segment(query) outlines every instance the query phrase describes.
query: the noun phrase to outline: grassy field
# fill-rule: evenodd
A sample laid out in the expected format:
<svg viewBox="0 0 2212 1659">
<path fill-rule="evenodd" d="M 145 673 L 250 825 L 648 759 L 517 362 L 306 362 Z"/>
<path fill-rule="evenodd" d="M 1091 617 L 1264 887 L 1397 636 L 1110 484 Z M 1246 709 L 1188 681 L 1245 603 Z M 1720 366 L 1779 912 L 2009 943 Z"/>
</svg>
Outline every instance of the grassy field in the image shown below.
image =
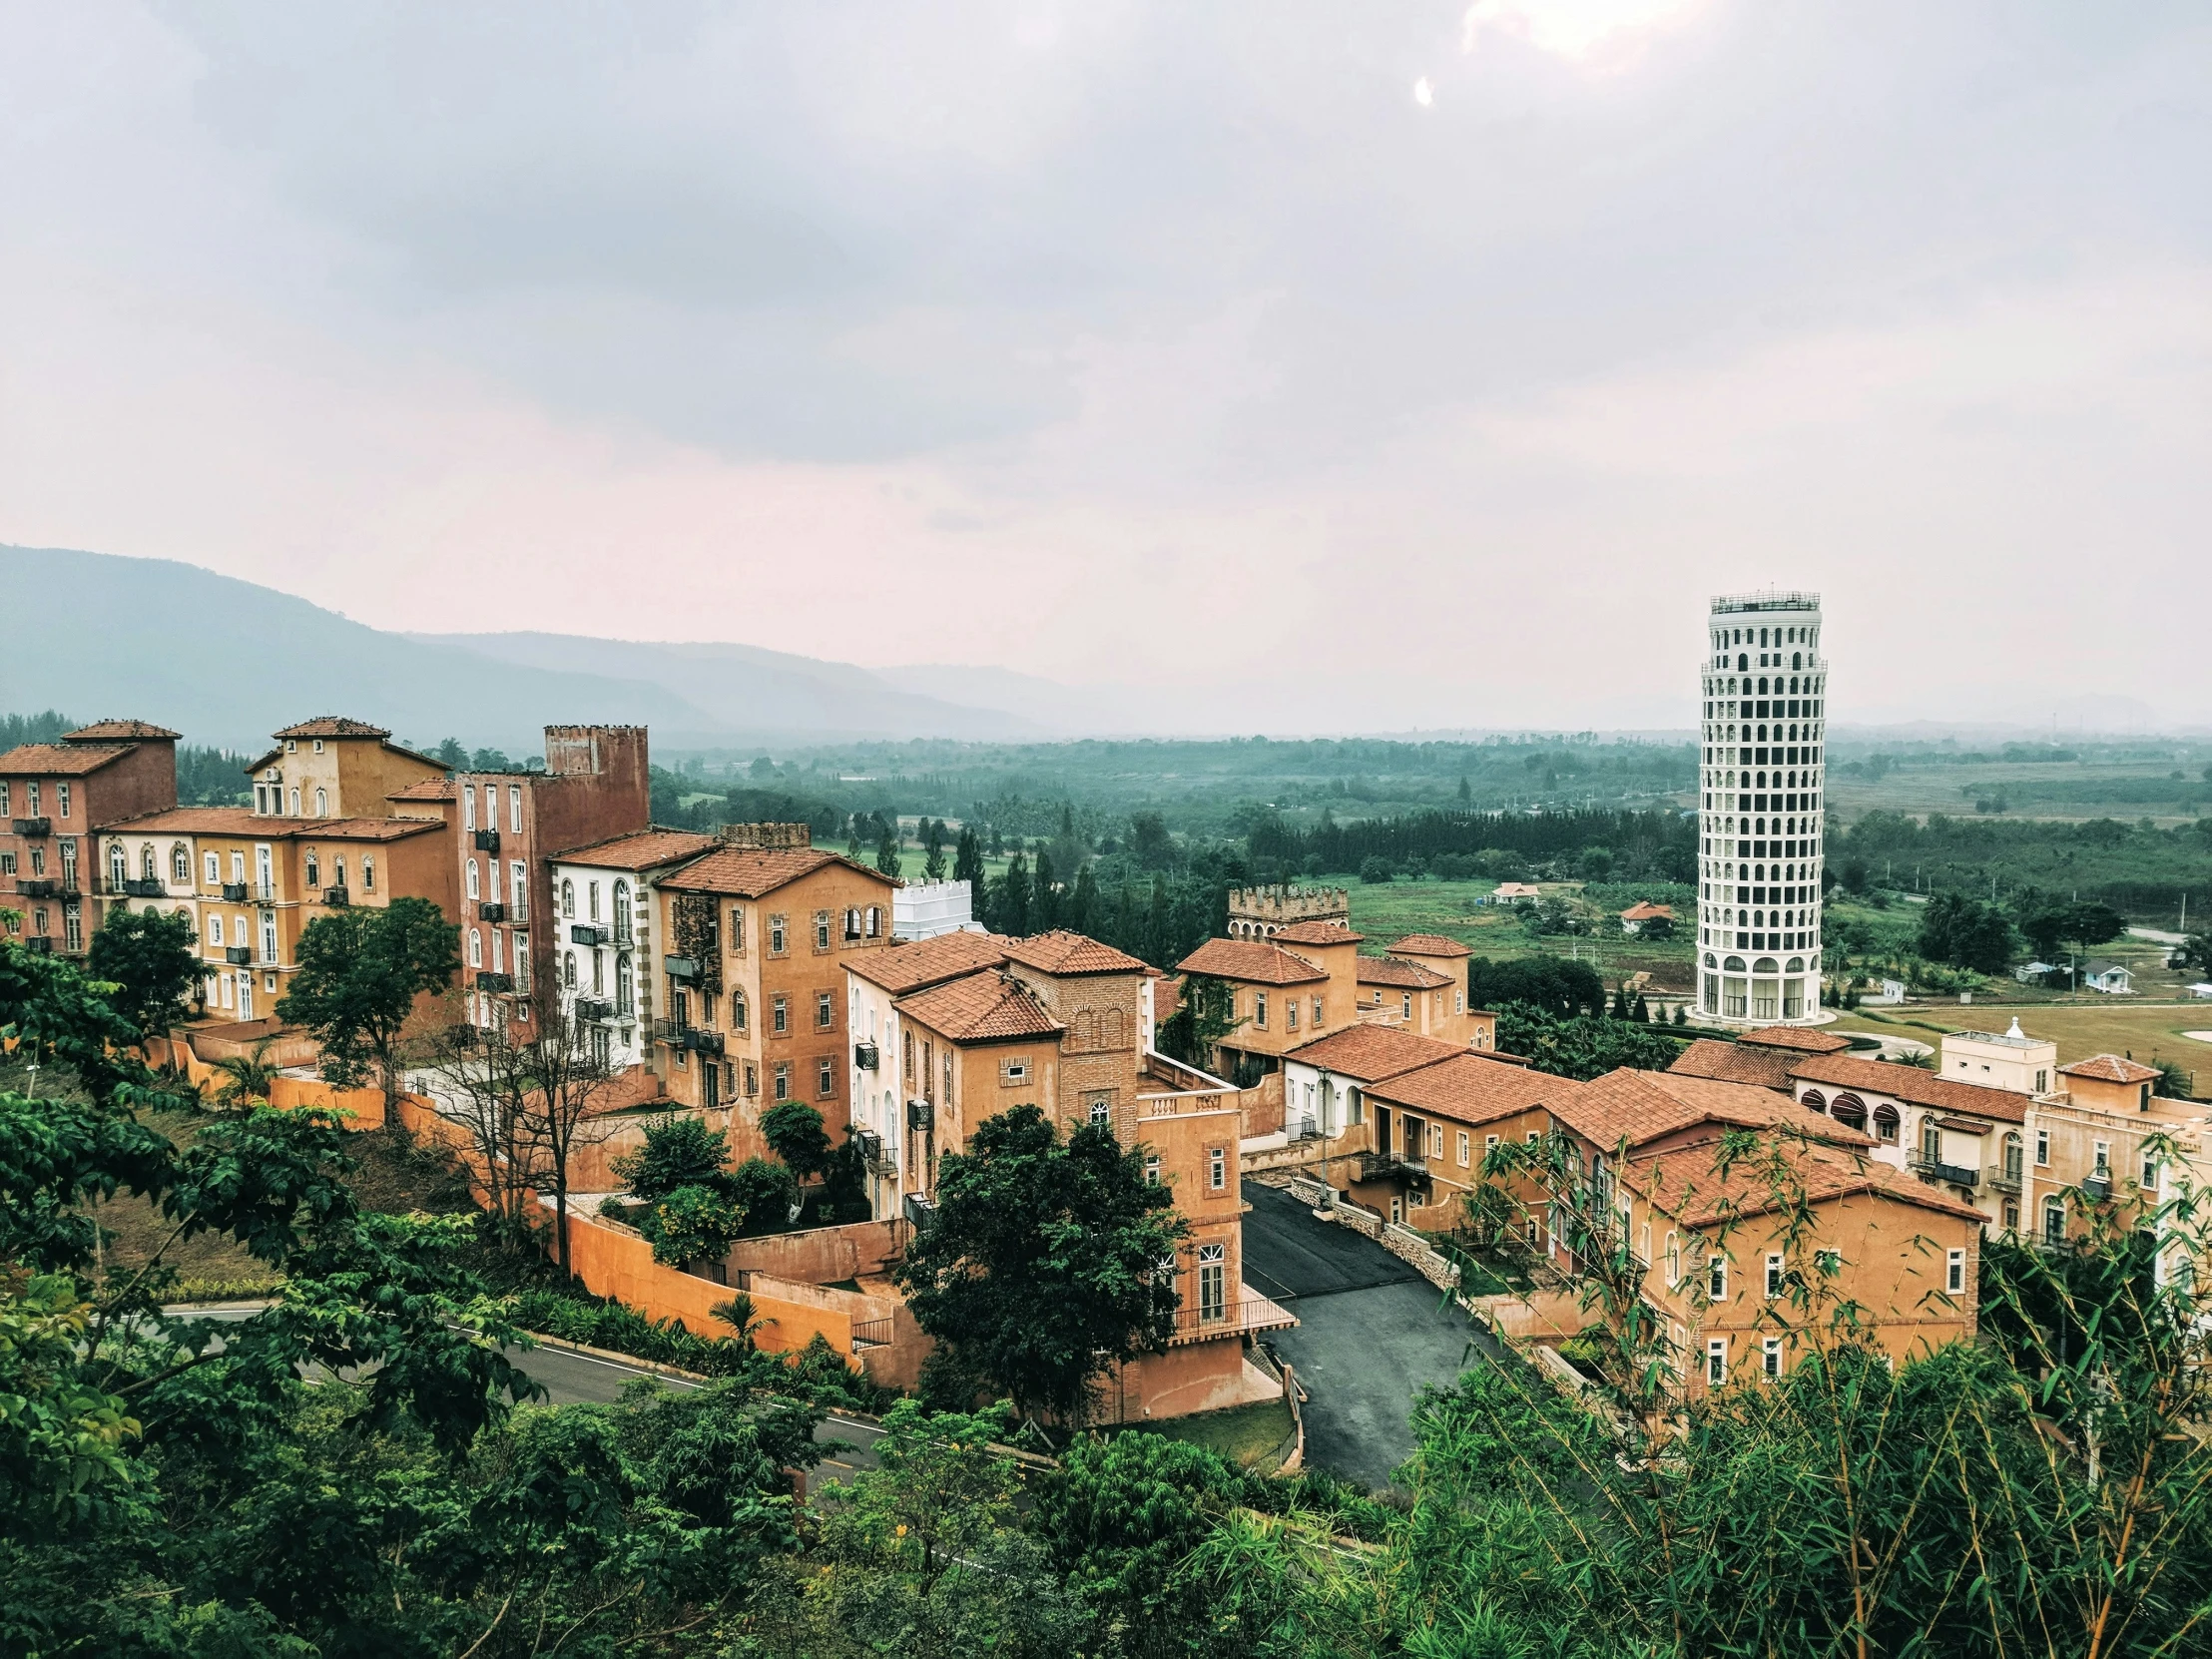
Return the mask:
<svg viewBox="0 0 2212 1659">
<path fill-rule="evenodd" d="M 1351 875 L 1311 877 L 1303 885 L 1344 885 L 1350 896 L 1352 926 L 1367 936 L 1366 950 L 1379 951 L 1396 938 L 1410 932 L 1433 932 L 1458 940 L 1485 957 L 1501 960 L 1549 954 L 1595 962 L 1600 977 L 1611 985 L 1639 971 L 1651 972 L 1655 985 L 1684 990 L 1692 988 L 1694 944 L 1689 937 L 1650 942 L 1621 934 L 1612 921 L 1590 936 L 1537 935 L 1524 927 L 1511 909 L 1475 903 L 1494 889 L 1496 881 L 1405 880 L 1368 884 Z M 1543 890 L 1578 898 L 1582 882 L 1541 883 Z M 1626 907 L 1609 902 L 1619 889 L 1607 887 L 1608 911 Z"/>
<path fill-rule="evenodd" d="M 1272 1473 L 1275 1453 L 1292 1431 L 1293 1421 L 1289 1404 L 1280 1398 L 1259 1403 L 1145 1423 L 1146 1430 L 1206 1447 L 1232 1461 Z"/>
<path fill-rule="evenodd" d="M 1833 1029 L 1912 1037 L 1936 1045 L 1942 1034 L 1963 1029 L 2002 1031 L 2016 1015 L 2025 1034 L 2056 1041 L 2061 1065 L 2104 1052 L 2132 1057 L 2141 1062 L 2169 1058 L 2193 1072 L 2197 1098 L 2212 1096 L 2212 1045 L 2182 1035 L 2191 1030 L 2212 1032 L 2212 1003 L 2170 1003 L 2121 998 L 2051 1002 L 1989 1001 L 1977 996 L 1972 1005 L 1927 1004 L 1880 1010 L 1863 1009 L 1841 1015 Z"/>
</svg>

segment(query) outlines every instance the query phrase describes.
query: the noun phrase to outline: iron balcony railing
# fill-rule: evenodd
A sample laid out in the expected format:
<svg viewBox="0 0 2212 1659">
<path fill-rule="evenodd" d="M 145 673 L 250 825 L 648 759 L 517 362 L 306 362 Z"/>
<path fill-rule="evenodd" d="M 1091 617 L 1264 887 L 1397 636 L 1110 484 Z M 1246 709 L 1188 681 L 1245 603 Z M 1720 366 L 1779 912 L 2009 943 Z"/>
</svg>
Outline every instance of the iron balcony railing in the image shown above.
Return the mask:
<svg viewBox="0 0 2212 1659">
<path fill-rule="evenodd" d="M 664 970 L 669 978 L 683 980 L 696 980 L 699 975 L 699 962 L 693 957 L 667 954 L 664 958 Z"/>
<path fill-rule="evenodd" d="M 1362 1182 L 1383 1180 L 1424 1180 L 1428 1177 L 1425 1162 L 1418 1154 L 1372 1152 L 1360 1152 L 1355 1158 L 1357 1177 Z"/>
<path fill-rule="evenodd" d="M 893 1321 L 889 1316 L 878 1319 L 852 1322 L 850 1329 L 853 1349 L 889 1346 L 892 1340 Z"/>
<path fill-rule="evenodd" d="M 31 935 L 21 940 L 25 949 L 34 954 L 52 954 L 54 947 L 52 937 L 45 935 Z"/>
<path fill-rule="evenodd" d="M 252 951 L 250 946 L 230 946 L 225 948 L 225 960 L 232 965 L 249 965 L 252 960 Z"/>
<path fill-rule="evenodd" d="M 475 975 L 475 983 L 478 989 L 491 992 L 512 993 L 514 989 L 514 976 L 508 972 L 488 970 L 478 970 Z"/>
<path fill-rule="evenodd" d="M 1172 1341 L 1179 1343 L 1295 1324 L 1283 1309 L 1261 1297 L 1232 1303 L 1187 1305 L 1177 1310 Z"/>
<path fill-rule="evenodd" d="M 332 908 L 348 907 L 350 900 L 349 889 L 344 886 L 329 886 L 322 890 L 322 901 L 325 906 Z"/>
<path fill-rule="evenodd" d="M 16 883 L 16 891 L 19 896 L 33 898 L 53 898 L 60 895 L 60 883 L 53 877 L 34 877 L 18 876 Z"/>
<path fill-rule="evenodd" d="M 927 1133 L 933 1126 L 933 1106 L 928 1101 L 917 1098 L 909 1098 L 906 1104 L 907 1124 L 910 1131 L 916 1133 Z"/>
<path fill-rule="evenodd" d="M 1950 1165 L 1936 1159 L 1920 1158 L 1913 1161 L 1916 1171 L 1935 1181 L 1972 1189 L 1979 1185 L 1980 1170 Z"/>
<path fill-rule="evenodd" d="M 497 923 L 506 920 L 506 906 L 499 900 L 481 900 L 477 906 L 478 920 L 489 923 Z"/>
<path fill-rule="evenodd" d="M 857 1068 L 872 1072 L 879 1068 L 879 1052 L 876 1044 L 872 1042 L 859 1042 L 854 1045 L 854 1063 Z"/>
<path fill-rule="evenodd" d="M 255 886 L 255 900 L 263 904 L 271 904 L 278 901 L 278 893 L 275 881 L 256 881 Z"/>
<path fill-rule="evenodd" d="M 594 947 L 609 943 L 610 934 L 608 929 L 600 925 L 588 923 L 570 923 L 570 943 Z"/>
<path fill-rule="evenodd" d="M 1321 1132 L 1317 1118 L 1310 1114 L 1303 1114 L 1292 1120 L 1289 1125 L 1290 1138 L 1296 1142 L 1306 1142 L 1321 1139 Z"/>
<path fill-rule="evenodd" d="M 925 1229 L 933 1223 L 938 1208 L 933 1199 L 921 1194 L 907 1194 L 903 1199 L 902 1210 L 905 1220 L 918 1230 Z"/>
<path fill-rule="evenodd" d="M 1994 1190 L 2016 1194 L 2022 1189 L 2022 1173 L 2017 1169 L 2003 1169 L 1989 1172 L 1986 1178 L 1989 1186 Z"/>
<path fill-rule="evenodd" d="M 2085 1177 L 2080 1184 L 2080 1188 L 2084 1195 L 2094 1202 L 2103 1202 L 2109 1198 L 2111 1193 L 2111 1181 L 2108 1170 L 2100 1170 Z"/>
<path fill-rule="evenodd" d="M 474 832 L 473 844 L 476 850 L 497 854 L 500 849 L 500 831 L 492 829 L 480 829 Z"/>
<path fill-rule="evenodd" d="M 579 1022 L 600 1022 L 609 1018 L 614 1009 L 610 999 L 580 996 L 575 998 L 571 1008 L 574 1016 Z"/>
<path fill-rule="evenodd" d="M 45 816 L 25 818 L 17 818 L 12 821 L 13 831 L 16 835 L 24 837 L 43 837 L 51 834 L 51 819 Z"/>
<path fill-rule="evenodd" d="M 511 924 L 526 924 L 529 920 L 530 908 L 527 896 L 517 895 L 509 898 L 506 902 L 506 920 Z"/>
<path fill-rule="evenodd" d="M 244 902 L 248 899 L 248 883 L 241 882 L 227 882 L 222 885 L 222 896 L 225 901 L 237 903 Z"/>
</svg>

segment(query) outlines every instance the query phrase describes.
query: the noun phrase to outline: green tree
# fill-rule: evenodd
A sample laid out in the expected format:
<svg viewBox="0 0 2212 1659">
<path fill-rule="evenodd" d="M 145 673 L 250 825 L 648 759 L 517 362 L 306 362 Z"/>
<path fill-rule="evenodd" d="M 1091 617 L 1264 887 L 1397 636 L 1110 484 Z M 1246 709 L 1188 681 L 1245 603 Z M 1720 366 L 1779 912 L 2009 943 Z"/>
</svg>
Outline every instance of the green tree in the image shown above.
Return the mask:
<svg viewBox="0 0 2212 1659">
<path fill-rule="evenodd" d="M 117 1013 L 145 1033 L 164 1034 L 201 977 L 201 965 L 194 953 L 196 934 L 191 917 L 150 910 L 112 912 L 92 938 L 86 960 L 90 977 L 116 986 L 107 994 Z"/>
<path fill-rule="evenodd" d="M 727 1192 L 743 1212 L 745 1233 L 749 1236 L 784 1231 L 792 1225 L 800 1205 L 800 1191 L 793 1171 L 783 1164 L 756 1157 L 740 1163 L 728 1178 Z"/>
<path fill-rule="evenodd" d="M 1001 1390 L 1027 1413 L 1046 1413 L 1065 1425 L 1085 1421 L 1097 1382 L 1121 1362 L 1162 1349 L 1174 1332 L 1178 1299 L 1173 1276 L 1159 1271 L 1189 1232 L 1166 1187 L 1146 1181 L 1141 1151 L 1120 1148 L 1107 1128 L 1084 1125 L 1061 1145 L 1050 1120 L 1034 1105 L 1022 1105 L 979 1124 L 967 1151 L 940 1159 L 936 1212 L 892 1271 L 921 1327 L 939 1343 L 938 1383 L 955 1389 L 980 1382 Z"/>
<path fill-rule="evenodd" d="M 981 844 L 972 827 L 963 826 L 957 840 L 951 878 L 970 882 L 971 899 L 979 915 L 985 899 L 985 876 Z"/>
<path fill-rule="evenodd" d="M 1029 929 L 1035 932 L 1048 932 L 1059 926 L 1062 894 L 1056 867 L 1050 847 L 1040 845 L 1036 858 Z"/>
<path fill-rule="evenodd" d="M 2003 972 L 2013 953 L 2012 930 L 2007 916 L 1994 906 L 1956 892 L 1943 892 L 1934 895 L 1925 906 L 1917 938 L 1917 953 L 1931 961 L 1946 963 L 1984 974 Z"/>
<path fill-rule="evenodd" d="M 898 837 L 895 824 L 887 820 L 878 837 L 875 853 L 875 866 L 880 873 L 896 878 L 900 874 L 901 862 Z"/>
<path fill-rule="evenodd" d="M 744 1235 L 749 1215 L 719 1187 L 685 1184 L 650 1203 L 637 1220 L 640 1233 L 651 1243 L 655 1261 L 678 1267 L 697 1259 L 716 1260 L 727 1254 L 730 1244 Z"/>
<path fill-rule="evenodd" d="M 944 854 L 945 840 L 945 827 L 941 821 L 932 819 L 927 823 L 924 836 L 925 858 L 923 874 L 926 881 L 934 883 L 945 879 L 946 865 Z"/>
<path fill-rule="evenodd" d="M 1133 814 L 1130 823 L 1130 846 L 1137 865 L 1141 870 L 1158 871 L 1173 868 L 1177 862 L 1177 849 L 1163 817 L 1157 812 L 1146 811 Z"/>
<path fill-rule="evenodd" d="M 648 1203 L 685 1186 L 720 1189 L 727 1186 L 730 1154 L 727 1131 L 710 1128 L 702 1116 L 691 1113 L 674 1113 L 647 1122 L 641 1146 L 610 1161 L 613 1172 L 626 1183 L 633 1197 Z"/>
<path fill-rule="evenodd" d="M 1158 1045 L 1163 1052 L 1188 1064 L 1210 1070 L 1220 1064 L 1219 1045 L 1244 1022 L 1235 1012 L 1235 991 L 1229 982 L 1214 976 L 1194 973 L 1186 976 L 1181 987 L 1179 1007 L 1159 1027 Z"/>
<path fill-rule="evenodd" d="M 222 1081 L 217 1085 L 215 1099 L 222 1106 L 234 1110 L 268 1105 L 273 1084 L 282 1069 L 269 1058 L 275 1043 L 275 1038 L 266 1037 L 256 1042 L 249 1054 L 228 1056 L 213 1062 L 213 1068 Z"/>
<path fill-rule="evenodd" d="M 447 990 L 460 965 L 457 929 L 431 900 L 399 896 L 383 908 L 353 907 L 315 918 L 300 934 L 297 969 L 288 992 L 276 1007 L 279 1017 L 307 1028 L 321 1047 L 321 1076 L 337 1087 L 360 1087 L 372 1070 L 383 1090 L 388 1121 L 396 1122 L 395 1105 L 400 1089 L 398 1060 L 402 1035 L 419 997 Z"/>
<path fill-rule="evenodd" d="M 1101 924 L 1102 914 L 1101 903 L 1096 880 L 1090 863 L 1086 862 L 1078 874 L 1063 915 L 1063 924 L 1076 932 L 1093 934 Z"/>
<path fill-rule="evenodd" d="M 812 1106 L 799 1101 L 786 1101 L 772 1107 L 760 1116 L 760 1129 L 772 1152 L 804 1182 L 824 1174 L 830 1161 L 830 1143 L 822 1113 Z"/>
<path fill-rule="evenodd" d="M 1634 1020 L 1632 1007 L 1624 1007 L 1614 1016 L 1579 1015 L 1562 1017 L 1524 1003 L 1508 1002 L 1497 1008 L 1496 1043 L 1501 1051 L 1526 1058 L 1535 1069 L 1586 1081 L 1620 1068 L 1665 1070 L 1681 1052 L 1685 1041 L 1662 1027 Z"/>
<path fill-rule="evenodd" d="M 1025 854 L 1017 850 L 1012 856 L 1005 872 L 990 888 L 989 923 L 995 931 L 1008 936 L 1021 937 L 1030 934 L 1032 901 L 1030 877 Z"/>
</svg>

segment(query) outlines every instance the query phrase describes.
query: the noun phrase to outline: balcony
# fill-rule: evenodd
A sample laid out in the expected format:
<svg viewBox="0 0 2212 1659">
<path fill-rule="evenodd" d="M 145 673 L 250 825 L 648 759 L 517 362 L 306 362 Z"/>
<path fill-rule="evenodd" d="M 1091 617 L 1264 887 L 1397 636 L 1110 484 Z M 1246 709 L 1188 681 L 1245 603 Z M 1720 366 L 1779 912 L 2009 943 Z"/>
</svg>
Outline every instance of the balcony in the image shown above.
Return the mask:
<svg viewBox="0 0 2212 1659">
<path fill-rule="evenodd" d="M 602 946 L 610 942 L 609 929 L 596 924 L 582 923 L 570 923 L 570 943 L 594 947 Z"/>
<path fill-rule="evenodd" d="M 12 827 L 15 834 L 22 837 L 45 837 L 51 834 L 51 819 L 44 816 L 26 818 L 17 818 L 12 821 Z"/>
<path fill-rule="evenodd" d="M 1264 1297 L 1249 1297 L 1235 1304 L 1187 1306 L 1177 1309 L 1171 1346 L 1260 1331 L 1289 1328 L 1298 1324 L 1297 1319 L 1280 1306 Z"/>
<path fill-rule="evenodd" d="M 322 889 L 321 897 L 324 905 L 331 908 L 346 908 L 350 903 L 349 890 L 346 886 L 330 886 Z"/>
<path fill-rule="evenodd" d="M 879 1070 L 879 1050 L 874 1042 L 859 1042 L 854 1045 L 854 1064 L 859 1069 L 872 1072 Z"/>
<path fill-rule="evenodd" d="M 2107 1201 L 2111 1194 L 2111 1181 L 2108 1169 L 2101 1169 L 2083 1178 L 2080 1184 L 2080 1189 L 2084 1196 L 2093 1202 L 2101 1203 Z"/>
<path fill-rule="evenodd" d="M 474 832 L 473 845 L 476 850 L 495 854 L 500 851 L 501 839 L 499 830 L 493 829 L 480 829 Z"/>
<path fill-rule="evenodd" d="M 526 896 L 516 895 L 506 901 L 506 919 L 510 924 L 519 925 L 525 924 L 529 921 L 530 907 Z"/>
<path fill-rule="evenodd" d="M 1979 1169 L 1948 1165 L 1936 1160 L 1920 1158 L 1913 1161 L 1913 1168 L 1925 1179 L 1936 1183 L 1953 1185 L 1971 1190 L 1978 1186 L 1980 1178 Z"/>
<path fill-rule="evenodd" d="M 692 1029 L 687 1023 L 665 1018 L 655 1018 L 651 1024 L 651 1035 L 653 1040 L 675 1049 L 688 1048 L 688 1032 Z"/>
<path fill-rule="evenodd" d="M 610 1018 L 613 1012 L 613 1005 L 610 999 L 580 996 L 572 1002 L 573 1017 L 580 1022 L 591 1023 L 602 1022 Z"/>
<path fill-rule="evenodd" d="M 513 974 L 507 972 L 488 970 L 478 970 L 475 975 L 475 985 L 480 990 L 505 994 L 512 994 L 515 987 Z"/>
<path fill-rule="evenodd" d="M 224 883 L 221 890 L 223 899 L 228 902 L 242 903 L 248 900 L 248 885 L 242 881 Z"/>
<path fill-rule="evenodd" d="M 1428 1179 L 1425 1163 L 1420 1155 L 1405 1153 L 1362 1152 L 1355 1155 L 1356 1179 L 1362 1182 L 1392 1180 L 1411 1182 L 1424 1182 Z"/>
<path fill-rule="evenodd" d="M 33 935 L 23 938 L 22 943 L 26 951 L 33 954 L 52 954 L 54 947 L 52 937 L 45 935 Z"/>
<path fill-rule="evenodd" d="M 158 898 L 166 895 L 166 884 L 158 878 L 126 879 L 121 885 L 124 895 L 131 897 Z"/>
<path fill-rule="evenodd" d="M 2016 1195 L 2022 1190 L 2022 1173 L 2014 1168 L 1990 1173 L 1987 1178 L 1987 1184 L 1995 1191 Z"/>
<path fill-rule="evenodd" d="M 696 981 L 700 973 L 699 962 L 693 957 L 667 954 L 664 958 L 664 968 L 668 977 L 674 980 Z"/>
<path fill-rule="evenodd" d="M 904 1197 L 902 1207 L 904 1219 L 918 1230 L 924 1230 L 933 1223 L 937 1210 L 937 1205 L 933 1199 L 919 1194 L 909 1194 Z"/>
<path fill-rule="evenodd" d="M 853 1127 L 848 1129 L 848 1138 L 864 1164 L 873 1169 L 880 1169 L 883 1152 L 881 1137 L 873 1131 Z"/>
<path fill-rule="evenodd" d="M 1289 1137 L 1295 1144 L 1319 1140 L 1321 1133 L 1317 1118 L 1310 1114 L 1304 1114 L 1290 1120 L 1287 1124 Z"/>
<path fill-rule="evenodd" d="M 248 946 L 227 946 L 225 950 L 224 960 L 232 966 L 243 966 L 250 965 L 252 961 L 252 949 Z"/>
<path fill-rule="evenodd" d="M 506 906 L 499 900 L 486 900 L 478 902 L 477 911 L 480 921 L 491 923 L 503 922 L 506 918 Z"/>
<path fill-rule="evenodd" d="M 721 1031 L 698 1027 L 690 1027 L 687 1045 L 692 1051 L 710 1056 L 722 1056 L 726 1050 L 726 1038 Z"/>
<path fill-rule="evenodd" d="M 50 877 L 19 877 L 16 882 L 16 891 L 18 896 L 29 898 L 54 898 L 60 896 L 61 887 L 58 880 Z"/>
<path fill-rule="evenodd" d="M 272 881 L 256 881 L 255 886 L 255 901 L 262 904 L 273 904 L 278 900 L 276 885 Z"/>
<path fill-rule="evenodd" d="M 930 1102 L 920 1099 L 910 1098 L 906 1103 L 907 1126 L 911 1133 L 929 1133 L 933 1128 L 933 1107 Z"/>
</svg>

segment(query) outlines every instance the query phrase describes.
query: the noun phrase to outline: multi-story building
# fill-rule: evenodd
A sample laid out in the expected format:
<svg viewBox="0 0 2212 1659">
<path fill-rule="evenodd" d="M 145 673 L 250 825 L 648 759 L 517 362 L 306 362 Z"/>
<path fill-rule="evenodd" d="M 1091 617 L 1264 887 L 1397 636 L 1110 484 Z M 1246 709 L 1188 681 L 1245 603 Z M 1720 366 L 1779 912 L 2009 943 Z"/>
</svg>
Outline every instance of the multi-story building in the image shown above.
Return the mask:
<svg viewBox="0 0 2212 1659">
<path fill-rule="evenodd" d="M 1486 1049 L 1494 1044 L 1495 1015 L 1468 1006 L 1466 961 L 1473 954 L 1465 944 L 1434 934 L 1408 934 L 1391 943 L 1382 956 L 1363 955 L 1358 958 L 1356 1016 L 1364 1022 L 1388 1024 L 1464 1046 Z"/>
<path fill-rule="evenodd" d="M 296 969 L 299 936 L 315 918 L 351 906 L 382 907 L 398 896 L 428 897 L 450 917 L 456 909 L 450 839 L 441 821 L 384 817 L 302 820 L 262 815 L 245 808 L 174 808 L 114 825 L 99 835 L 106 888 L 120 907 L 168 911 L 191 919 L 205 973 L 201 995 L 207 1012 L 243 1021 L 270 1017 Z"/>
<path fill-rule="evenodd" d="M 263 817 L 301 819 L 394 817 L 394 795 L 412 785 L 444 778 L 443 763 L 393 743 L 387 730 L 344 717 L 324 716 L 274 733 L 274 747 L 248 768 L 254 791 L 253 813 Z"/>
<path fill-rule="evenodd" d="M 737 825 L 717 830 L 717 847 L 654 882 L 652 928 L 662 954 L 652 1030 L 654 1066 L 674 1101 L 690 1107 L 732 1110 L 733 1147 L 740 1159 L 766 1150 L 757 1130 L 758 1111 L 790 1099 L 815 1105 L 830 1125 L 848 1121 L 844 964 L 857 952 L 889 948 L 892 878 L 838 853 L 814 847 L 806 825 Z"/>
<path fill-rule="evenodd" d="M 2027 1196 L 2036 1237 L 2054 1247 L 2088 1228 L 2081 1204 L 2119 1207 L 2124 1218 L 2145 1218 L 2184 1193 L 2194 1196 L 2212 1192 L 2212 1112 L 2203 1104 L 2158 1097 L 2158 1072 L 2122 1056 L 2103 1054 L 2057 1068 L 2061 1091 L 2035 1099 L 2027 1126 L 2030 1143 Z M 2178 1271 L 2188 1250 L 2177 1240 L 2172 1249 L 2160 1249 L 2157 1260 L 2161 1278 Z M 2177 1232 L 2171 1221 L 2156 1225 L 2171 1238 Z"/>
<path fill-rule="evenodd" d="M 1957 1081 L 1908 1065 L 1833 1054 L 1803 1057 L 1792 1066 L 1793 1093 L 1800 1103 L 1845 1125 L 1870 1132 L 1877 1144 L 1870 1156 L 1946 1189 L 1957 1202 L 1976 1209 L 1986 1224 L 2014 1232 L 2020 1225 L 2026 1122 L 2033 1101 L 2030 1093 Z"/>
<path fill-rule="evenodd" d="M 22 918 L 11 922 L 36 949 L 82 954 L 110 895 L 95 896 L 98 832 L 109 825 L 176 805 L 175 732 L 136 720 L 108 720 L 71 731 L 55 743 L 25 744 L 0 756 L 0 908 L 19 909 Z M 151 867 L 141 873 L 150 889 L 161 873 Z"/>
<path fill-rule="evenodd" d="M 611 915 L 593 921 L 577 917 L 570 908 L 555 914 L 554 865 L 567 851 L 646 830 L 650 816 L 648 734 L 643 727 L 545 727 L 545 769 L 497 773 L 457 772 L 450 781 L 450 800 L 425 801 L 429 788 L 399 792 L 394 808 L 457 813 L 455 851 L 471 1023 L 485 1028 L 505 1019 L 529 1020 L 535 976 L 558 968 L 568 991 L 567 972 L 592 960 L 573 962 L 563 953 L 577 942 L 576 929 L 591 933 L 614 924 Z"/>
<path fill-rule="evenodd" d="M 1815 593 L 1768 593 L 1714 598 L 1702 685 L 1701 809 L 1699 870 L 1697 1011 L 1702 1018 L 1728 1024 L 1798 1023 L 1818 1019 L 1821 975 L 1823 837 L 1827 665 L 1820 652 L 1821 602 Z"/>
<path fill-rule="evenodd" d="M 649 1063 L 658 965 L 655 953 L 654 883 L 716 848 L 712 834 L 650 828 L 554 855 L 549 862 L 554 941 L 563 1010 L 590 1039 L 604 1062 L 617 1072 Z M 526 928 L 528 914 L 495 918 Z M 527 996 L 528 981 L 519 978 L 514 994 Z M 527 967 L 528 951 L 518 957 Z"/>
</svg>

